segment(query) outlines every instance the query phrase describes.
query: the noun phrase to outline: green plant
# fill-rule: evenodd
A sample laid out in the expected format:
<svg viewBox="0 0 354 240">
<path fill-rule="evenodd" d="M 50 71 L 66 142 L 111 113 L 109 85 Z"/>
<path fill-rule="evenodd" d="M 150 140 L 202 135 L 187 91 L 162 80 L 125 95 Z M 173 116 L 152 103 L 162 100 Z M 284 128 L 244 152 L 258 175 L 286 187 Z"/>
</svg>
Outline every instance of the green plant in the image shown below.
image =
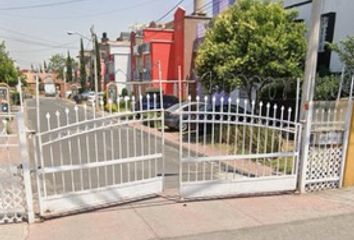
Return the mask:
<svg viewBox="0 0 354 240">
<path fill-rule="evenodd" d="M 314 95 L 315 100 L 323 100 L 321 101 L 328 100 L 335 100 L 337 96 L 338 88 L 339 90 L 340 77 L 335 75 L 327 75 L 329 76 L 319 77 L 319 75 L 316 79 L 315 92 L 315 97 Z"/>
<path fill-rule="evenodd" d="M 17 84 L 18 80 L 17 80 L 20 75 L 20 73 L 16 67 L 15 66 L 14 61 L 10 58 L 8 53 L 4 42 L 0 42 L 0 82 L 6 83 L 11 86 L 15 86 Z"/>
<path fill-rule="evenodd" d="M 328 44 L 329 48 L 338 54 L 342 63 L 345 65 L 347 71 L 351 73 L 353 73 L 354 71 L 354 36 L 348 36 L 348 37 L 338 43 L 330 44 Z"/>
<path fill-rule="evenodd" d="M 124 97 L 128 96 L 128 90 L 125 88 L 123 88 L 121 92 L 121 96 Z"/>
<path fill-rule="evenodd" d="M 200 80 L 206 89 L 221 89 L 225 91 L 231 91 L 237 87 L 244 87 L 247 91 L 248 96 L 250 97 L 253 89 L 257 89 L 261 90 L 268 82 L 267 77 L 296 79 L 302 75 L 306 49 L 305 27 L 304 23 L 296 21 L 297 13 L 295 10 L 285 10 L 283 6 L 280 2 L 275 2 L 259 0 L 238 0 L 234 5 L 214 20 L 211 28 L 207 33 L 205 38 L 199 49 L 196 61 L 197 71 L 199 77 L 209 72 L 213 82 L 209 77 L 201 78 Z"/>
<path fill-rule="evenodd" d="M 19 92 L 15 91 L 11 91 L 10 93 L 11 99 L 12 104 L 15 105 L 20 105 L 20 97 Z"/>
</svg>

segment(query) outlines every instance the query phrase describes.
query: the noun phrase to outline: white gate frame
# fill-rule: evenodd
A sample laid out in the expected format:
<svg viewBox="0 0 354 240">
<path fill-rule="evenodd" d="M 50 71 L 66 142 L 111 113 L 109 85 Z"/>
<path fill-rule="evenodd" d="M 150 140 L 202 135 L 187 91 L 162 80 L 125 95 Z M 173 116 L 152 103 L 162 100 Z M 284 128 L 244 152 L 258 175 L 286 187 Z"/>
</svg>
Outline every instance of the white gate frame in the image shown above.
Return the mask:
<svg viewBox="0 0 354 240">
<path fill-rule="evenodd" d="M 135 109 L 136 102 L 134 96 L 130 106 L 128 97 L 117 99 L 118 113 L 112 113 L 112 101 L 109 101 L 110 109 L 108 114 L 104 112 L 103 104 L 101 103 L 101 112 L 97 114 L 93 105 L 92 110 L 93 118 L 88 117 L 89 110 L 85 104 L 83 108 L 83 117 L 79 116 L 79 107 L 74 105 L 74 112 L 66 108 L 64 115 L 65 123 L 60 122 L 61 114 L 58 110 L 53 117 L 50 113 L 45 114 L 47 121 L 47 129 L 36 134 L 37 140 L 35 148 L 36 155 L 35 160 L 40 211 L 40 215 L 44 217 L 86 210 L 87 209 L 110 205 L 159 194 L 163 191 L 164 170 L 165 166 L 163 156 L 163 136 L 161 140 L 162 152 L 158 152 L 159 145 L 157 137 L 150 132 L 150 128 L 146 133 L 133 125 L 147 122 L 149 127 L 152 122 L 160 122 L 163 129 L 163 111 L 155 106 L 158 100 L 155 94 L 153 100 L 154 104 L 150 110 Z M 118 146 L 114 146 L 113 137 L 114 131 L 118 131 L 120 136 L 129 133 L 131 127 L 135 138 L 136 133 L 140 133 L 141 139 L 140 143 L 145 145 L 139 150 L 136 142 L 131 143 L 129 139 L 119 139 Z M 83 170 L 97 170 L 97 181 L 104 184 L 85 186 L 84 180 L 91 182 L 91 174 L 83 179 Z M 37 94 L 37 129 L 43 129 L 40 120 L 39 98 Z M 62 163 L 64 145 L 69 147 L 68 156 L 70 163 Z M 115 175 L 108 177 L 107 168 L 114 171 L 120 168 L 120 181 Z M 63 186 L 57 187 L 55 173 L 62 177 Z M 143 166 L 141 180 L 139 175 L 142 170 L 137 168 L 141 164 L 149 169 L 146 174 Z M 95 157 L 90 154 L 88 144 L 93 144 Z M 53 151 L 54 147 L 60 147 L 59 156 L 54 156 Z M 99 170 L 105 169 L 104 175 L 105 181 L 100 178 Z M 158 169 L 160 162 L 162 166 L 162 174 L 158 177 Z M 52 187 L 48 187 L 47 180 L 52 176 Z M 89 141 L 89 134 L 94 134 L 95 142 Z M 120 112 L 120 103 L 125 105 L 125 112 Z M 101 133 L 99 140 L 104 144 L 99 148 L 97 136 Z M 128 176 L 128 180 L 123 182 L 123 173 Z M 70 179 L 65 178 L 65 173 L 72 174 Z M 123 149 L 127 151 L 128 156 L 122 156 Z M 74 175 L 81 178 L 76 184 Z M 113 182 L 107 182 L 108 178 L 114 178 Z M 83 151 L 80 145 L 86 143 Z M 64 188 L 66 183 L 72 187 Z M 112 140 L 106 142 L 107 136 Z M 121 169 L 128 167 L 127 172 Z M 138 101 L 142 104 L 142 96 Z M 73 151 L 77 151 L 77 155 L 73 155 Z M 60 162 L 54 162 L 54 157 Z M 164 136 L 164 129 L 160 134 Z M 87 159 L 82 159 L 84 154 Z M 99 149 L 102 155 L 98 154 Z M 114 150 L 119 147 L 119 151 Z M 71 116 L 74 120 L 70 121 Z M 119 153 L 119 157 L 115 156 Z"/>
<path fill-rule="evenodd" d="M 297 85 L 297 98 L 294 121 L 290 120 L 293 112 L 291 108 L 287 109 L 273 105 L 274 115 L 270 116 L 271 107 L 269 103 L 265 105 L 261 103 L 257 107 L 254 101 L 250 103 L 245 100 L 245 113 L 239 113 L 240 99 L 221 98 L 220 109 L 216 112 L 216 99 L 205 97 L 204 101 L 197 96 L 194 102 L 189 96 L 189 102 L 184 106 L 188 110 L 179 109 L 179 149 L 180 171 L 179 176 L 180 196 L 187 199 L 200 198 L 208 198 L 247 194 L 265 193 L 287 191 L 295 191 L 297 188 L 299 164 L 300 160 L 301 126 L 297 121 L 298 114 L 299 84 L 299 79 Z M 278 167 L 281 161 L 288 162 L 287 158 L 293 159 L 291 172 L 279 172 L 279 166 L 276 173 L 273 168 L 268 174 L 257 173 L 255 177 L 251 177 L 249 172 L 245 177 L 236 177 L 238 170 L 235 164 L 253 164 L 258 172 L 258 163 L 266 159 L 276 159 Z M 227 145 L 229 145 L 230 125 L 243 128 L 240 140 L 242 144 L 241 154 L 238 152 L 237 141 L 235 146 L 237 152 L 231 153 L 218 153 L 210 156 L 205 152 L 201 153 L 198 148 L 206 151 L 210 148 L 215 149 L 215 145 L 222 142 L 223 127 L 227 127 Z M 277 149 L 274 145 L 274 136 L 268 135 L 268 131 L 277 131 L 277 137 L 284 134 L 288 137 L 284 140 L 282 136 L 280 141 L 286 141 L 289 148 L 289 135 L 294 134 L 293 150 Z M 257 140 L 247 139 L 245 127 L 250 128 L 250 137 L 261 128 L 265 128 L 265 142 L 271 142 L 272 146 L 270 150 L 259 151 L 259 145 L 262 140 L 258 132 Z M 205 139 L 201 143 L 197 142 L 194 147 L 191 138 L 191 131 L 195 132 L 196 139 L 200 139 L 199 133 L 200 129 L 199 125 L 204 125 L 204 132 L 206 132 L 206 125 L 211 125 L 211 146 L 206 146 L 206 136 L 201 136 Z M 233 177 L 228 177 L 230 168 L 228 163 L 234 164 Z M 201 105 L 212 107 L 212 111 L 208 110 L 198 110 Z M 252 140 L 257 142 L 257 151 L 252 150 Z M 220 126 L 219 132 L 221 131 L 218 138 L 215 126 Z M 236 102 L 236 112 L 231 112 L 232 106 Z M 183 133 L 183 127 L 186 123 L 188 126 L 187 131 Z M 277 110 L 281 110 L 281 118 L 277 118 Z M 186 133 L 188 140 L 184 142 L 183 137 Z M 265 108 L 267 115 L 260 115 Z M 196 106 L 196 110 L 191 110 L 192 105 Z M 196 131 L 190 128 L 195 125 Z M 210 179 L 204 176 L 210 174 Z M 223 178 L 220 174 L 227 175 Z M 246 147 L 248 140 L 250 145 Z M 217 176 L 213 177 L 217 170 Z M 205 167 L 205 163 L 210 166 Z M 264 169 L 267 165 L 262 165 Z M 259 113 L 255 114 L 258 109 Z"/>
<path fill-rule="evenodd" d="M 301 194 L 306 192 L 306 185 L 312 183 L 318 183 L 330 181 L 338 181 L 338 187 L 340 188 L 343 186 L 344 170 L 346 162 L 347 150 L 348 149 L 351 120 L 353 113 L 353 102 L 352 98 L 354 83 L 354 75 L 351 79 L 350 91 L 348 99 L 348 102 L 345 114 L 343 126 L 343 136 L 342 143 L 343 147 L 342 152 L 342 158 L 340 164 L 340 169 L 339 173 L 338 180 L 334 179 L 328 179 L 324 178 L 320 179 L 310 180 L 307 179 L 307 172 L 306 170 L 309 163 L 309 155 L 311 143 L 312 125 L 313 125 L 315 109 L 315 104 L 313 100 L 308 103 L 308 110 L 306 115 L 306 119 L 304 125 L 304 135 L 302 139 L 302 145 L 301 169 L 299 179 L 299 186 Z M 330 123 L 329 118 L 327 118 L 325 123 Z M 337 103 L 340 101 L 337 99 Z M 328 111 L 327 114 L 331 114 Z M 335 120 L 332 121 L 335 123 Z"/>
<path fill-rule="evenodd" d="M 29 161 L 28 146 L 27 138 L 27 134 L 24 117 L 24 113 L 19 111 L 16 115 L 17 122 L 18 128 L 19 144 L 20 154 L 22 161 L 22 167 L 25 189 L 25 195 L 27 208 L 28 222 L 33 224 L 34 220 L 33 199 L 32 193 L 31 174 Z"/>
</svg>

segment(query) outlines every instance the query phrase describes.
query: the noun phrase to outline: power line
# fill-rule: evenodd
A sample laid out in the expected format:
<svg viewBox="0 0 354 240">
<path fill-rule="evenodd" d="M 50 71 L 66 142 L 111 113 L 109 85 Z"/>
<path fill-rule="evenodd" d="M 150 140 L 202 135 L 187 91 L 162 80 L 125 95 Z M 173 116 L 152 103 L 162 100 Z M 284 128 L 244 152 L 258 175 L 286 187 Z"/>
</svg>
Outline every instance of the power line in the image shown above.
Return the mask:
<svg viewBox="0 0 354 240">
<path fill-rule="evenodd" d="M 57 6 L 61 5 L 65 5 L 75 3 L 86 1 L 89 1 L 87 0 L 69 0 L 67 1 L 55 2 L 51 3 L 41 4 L 29 5 L 14 7 L 10 7 L 0 8 L 0 11 L 20 10 L 31 9 L 41 8 Z"/>
<path fill-rule="evenodd" d="M 185 1 L 184 0 L 180 0 L 177 4 L 166 13 L 161 17 L 154 22 L 159 22 L 165 18 L 171 13 L 181 4 Z"/>
<path fill-rule="evenodd" d="M 62 20 L 75 19 L 88 18 L 106 15 L 115 13 L 127 10 L 129 10 L 141 7 L 147 4 L 151 4 L 151 0 L 143 0 L 134 5 L 122 8 L 113 9 L 108 11 L 105 11 L 93 14 L 78 15 L 72 16 L 49 17 L 32 16 L 26 15 L 22 15 L 2 14 L 2 16 L 13 17 L 19 18 L 18 17 L 27 19 L 28 18 L 32 19 L 47 20 Z M 163 1 L 161 0 L 155 0 L 155 2 L 158 1 Z"/>
<path fill-rule="evenodd" d="M 62 49 L 63 47 L 60 45 L 52 45 L 41 42 L 29 40 L 17 38 L 1 35 L 0 34 L 0 38 L 2 38 L 18 42 L 26 44 L 41 46 L 46 46 L 46 47 Z M 69 49 L 75 49 L 77 48 L 71 47 L 66 48 Z"/>
<path fill-rule="evenodd" d="M 41 38 L 37 36 L 32 35 L 25 33 L 21 32 L 6 28 L 2 27 L 0 27 L 0 31 L 1 30 L 15 34 L 22 36 L 28 37 L 32 39 L 36 39 L 40 41 L 42 41 L 46 43 L 51 43 L 56 45 L 60 45 L 61 43 L 56 42 L 42 38 Z"/>
</svg>

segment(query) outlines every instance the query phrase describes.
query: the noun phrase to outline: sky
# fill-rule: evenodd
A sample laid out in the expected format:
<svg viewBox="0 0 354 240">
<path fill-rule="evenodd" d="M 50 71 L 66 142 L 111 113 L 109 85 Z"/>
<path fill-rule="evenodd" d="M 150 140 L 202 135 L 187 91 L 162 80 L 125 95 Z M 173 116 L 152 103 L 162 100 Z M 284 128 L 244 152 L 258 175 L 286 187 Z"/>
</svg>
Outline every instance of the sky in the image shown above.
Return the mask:
<svg viewBox="0 0 354 240">
<path fill-rule="evenodd" d="M 66 34 L 69 31 L 78 32 L 89 37 L 89 29 L 92 24 L 99 38 L 103 32 L 107 32 L 109 39 L 116 39 L 122 31 L 130 31 L 129 27 L 136 23 L 148 23 L 161 17 L 182 0 L 0 0 L 0 41 L 5 41 L 6 46 L 10 55 L 16 62 L 19 67 L 24 68 L 29 68 L 32 64 L 36 66 L 45 60 L 47 61 L 54 54 L 59 53 L 66 54 L 68 50 L 75 57 L 78 53 L 80 40 L 78 36 Z M 181 4 L 187 11 L 187 13 L 191 13 L 193 9 L 193 0 L 184 0 Z M 164 18 L 164 22 L 172 19 L 173 13 Z M 87 40 L 84 44 L 89 48 L 90 46 Z M 51 6 L 45 5 L 54 3 L 59 5 Z M 204 0 L 207 3 L 211 0 Z"/>
</svg>

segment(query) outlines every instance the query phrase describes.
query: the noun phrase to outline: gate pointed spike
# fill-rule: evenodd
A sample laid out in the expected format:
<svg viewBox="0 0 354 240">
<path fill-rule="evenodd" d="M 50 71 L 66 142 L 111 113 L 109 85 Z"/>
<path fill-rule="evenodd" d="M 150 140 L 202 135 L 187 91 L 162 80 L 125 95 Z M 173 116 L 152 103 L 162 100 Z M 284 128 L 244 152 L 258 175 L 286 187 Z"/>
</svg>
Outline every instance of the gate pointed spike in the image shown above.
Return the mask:
<svg viewBox="0 0 354 240">
<path fill-rule="evenodd" d="M 68 114 L 69 114 L 70 111 L 69 108 L 65 108 L 65 113 Z"/>
<path fill-rule="evenodd" d="M 74 109 L 77 113 L 78 109 L 78 105 L 75 105 L 74 108 Z"/>
<path fill-rule="evenodd" d="M 200 95 L 196 96 L 196 101 L 199 102 L 200 100 L 200 96 L 198 96 Z"/>
<path fill-rule="evenodd" d="M 50 119 L 51 116 L 49 112 L 46 113 L 46 118 L 49 119 Z"/>
<path fill-rule="evenodd" d="M 55 114 L 58 118 L 60 115 L 60 111 L 57 110 L 55 113 Z"/>
</svg>

